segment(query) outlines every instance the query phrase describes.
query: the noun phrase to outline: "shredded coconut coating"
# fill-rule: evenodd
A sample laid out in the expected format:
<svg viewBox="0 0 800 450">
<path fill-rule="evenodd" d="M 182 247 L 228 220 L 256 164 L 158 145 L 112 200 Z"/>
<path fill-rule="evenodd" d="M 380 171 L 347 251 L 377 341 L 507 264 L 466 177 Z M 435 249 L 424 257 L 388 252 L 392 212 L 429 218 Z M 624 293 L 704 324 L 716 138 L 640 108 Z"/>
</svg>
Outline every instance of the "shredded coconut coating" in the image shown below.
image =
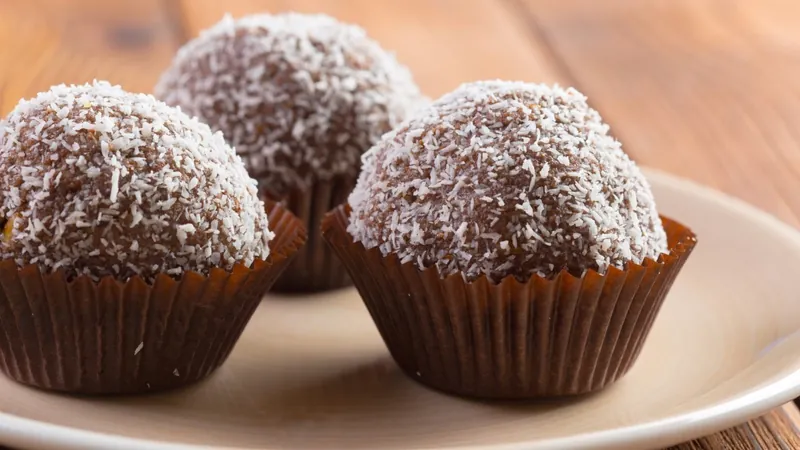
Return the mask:
<svg viewBox="0 0 800 450">
<path fill-rule="evenodd" d="M 328 16 L 286 13 L 275 15 L 253 15 L 234 20 L 228 16 L 180 49 L 171 66 L 165 71 L 155 89 L 156 96 L 209 124 L 213 129 L 221 131 L 244 159 L 250 173 L 258 180 L 262 192 L 280 197 L 290 189 L 306 189 L 316 180 L 329 180 L 337 176 L 356 177 L 360 166 L 360 156 L 418 106 L 425 102 L 408 69 L 366 35 L 363 29 L 339 22 Z"/>
<path fill-rule="evenodd" d="M 104 82 L 74 86 L 57 85 L 30 100 L 20 102 L 0 127 L 0 216 L 5 222 L 6 233 L 0 244 L 1 257 L 15 259 L 18 265 L 36 264 L 47 270 L 65 269 L 70 277 L 84 273 L 96 279 L 109 274 L 123 280 L 137 273 L 150 282 L 161 272 L 176 276 L 190 270 L 206 273 L 215 266 L 230 270 L 236 261 L 249 266 L 257 259 L 266 259 L 269 254 L 268 242 L 273 238 L 263 204 L 258 198 L 256 182 L 248 176 L 242 161 L 219 133 L 213 134 L 209 127 L 148 95 L 130 93 Z"/>
<path fill-rule="evenodd" d="M 463 85 L 418 113 L 364 154 L 361 178 L 349 199 L 352 210 L 348 232 L 368 248 L 378 247 L 385 256 L 394 253 L 404 262 L 414 262 L 421 268 L 436 266 L 442 276 L 460 272 L 469 281 L 484 274 L 495 282 L 510 274 L 524 281 L 533 274 L 548 277 L 564 269 L 578 275 L 591 268 L 603 273 L 611 266 L 623 268 L 628 261 L 638 263 L 668 251 L 666 238 L 648 182 L 612 136 L 597 112 L 588 106 L 585 96 L 574 89 L 516 82 L 486 81 Z"/>
</svg>

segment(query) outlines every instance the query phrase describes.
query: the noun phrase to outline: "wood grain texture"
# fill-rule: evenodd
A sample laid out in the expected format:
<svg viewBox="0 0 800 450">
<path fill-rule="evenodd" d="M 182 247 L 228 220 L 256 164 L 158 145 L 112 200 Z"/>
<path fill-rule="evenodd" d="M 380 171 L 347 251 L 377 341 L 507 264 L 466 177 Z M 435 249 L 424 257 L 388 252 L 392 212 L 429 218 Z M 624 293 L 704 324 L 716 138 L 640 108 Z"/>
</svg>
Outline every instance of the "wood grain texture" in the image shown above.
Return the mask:
<svg viewBox="0 0 800 450">
<path fill-rule="evenodd" d="M 742 425 L 713 435 L 671 447 L 669 450 L 754 450 L 758 449 L 771 450 L 791 450 L 800 448 L 800 438 L 797 433 L 800 416 L 796 407 L 792 404 L 788 404 L 783 407 L 772 411 L 766 415 Z"/>
<path fill-rule="evenodd" d="M 34 0 L 30 1 L 0 0 L 0 42 L 16 44 L 0 46 L 0 113 L 5 114 L 23 97 L 30 97 L 54 84 L 87 82 L 93 79 L 106 79 L 133 91 L 150 91 L 158 75 L 157 68 L 166 65 L 177 46 L 178 42 L 160 2 L 156 0 L 126 1 L 78 0 Z"/>
<path fill-rule="evenodd" d="M 326 13 L 345 21 L 361 25 L 386 48 L 395 52 L 399 60 L 410 67 L 426 95 L 440 96 L 465 81 L 493 78 L 528 79 L 532 78 L 553 82 L 561 79 L 550 63 L 545 49 L 536 42 L 527 38 L 526 24 L 513 18 L 514 10 L 499 0 L 407 0 L 402 2 L 387 0 L 355 0 L 339 1 L 317 0 L 244 0 L 230 1 L 204 0 L 172 0 L 181 2 L 184 20 L 182 26 L 189 36 L 195 36 L 203 29 L 218 21 L 227 11 L 235 17 L 256 12 L 277 12 L 289 10 L 310 13 Z"/>
<path fill-rule="evenodd" d="M 800 18 L 798 2 L 774 0 L 759 2 L 712 0 L 637 1 L 617 0 L 598 2 L 575 0 L 552 2 L 541 0 L 512 0 L 528 18 L 530 29 L 547 43 L 563 69 L 567 78 L 585 92 L 611 125 L 628 150 L 639 162 L 676 173 L 728 192 L 762 208 L 797 226 L 800 222 L 800 122 L 800 41 L 796 26 Z"/>
</svg>

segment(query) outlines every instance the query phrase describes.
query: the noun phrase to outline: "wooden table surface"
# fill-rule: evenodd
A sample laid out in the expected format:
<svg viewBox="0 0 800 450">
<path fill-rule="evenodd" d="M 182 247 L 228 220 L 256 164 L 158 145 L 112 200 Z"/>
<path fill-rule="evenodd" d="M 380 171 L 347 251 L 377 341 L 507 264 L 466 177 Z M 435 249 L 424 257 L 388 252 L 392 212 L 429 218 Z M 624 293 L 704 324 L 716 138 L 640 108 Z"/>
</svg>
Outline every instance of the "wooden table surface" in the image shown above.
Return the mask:
<svg viewBox="0 0 800 450">
<path fill-rule="evenodd" d="M 123 85 L 127 90 L 148 92 L 178 46 L 229 11 L 235 16 L 260 11 L 291 10 L 328 13 L 346 21 L 358 23 L 413 70 L 426 93 L 436 97 L 464 81 L 491 78 L 552 82 L 579 87 L 608 121 L 635 160 L 703 183 L 753 203 L 795 226 L 800 226 L 800 2 L 793 0 L 495 0 L 231 0 L 0 0 L 0 113 L 5 114 L 21 99 L 58 83 L 86 82 L 96 77 Z M 680 449 L 800 449 L 800 414 L 794 404 L 788 404 L 744 425 L 674 447 Z"/>
</svg>

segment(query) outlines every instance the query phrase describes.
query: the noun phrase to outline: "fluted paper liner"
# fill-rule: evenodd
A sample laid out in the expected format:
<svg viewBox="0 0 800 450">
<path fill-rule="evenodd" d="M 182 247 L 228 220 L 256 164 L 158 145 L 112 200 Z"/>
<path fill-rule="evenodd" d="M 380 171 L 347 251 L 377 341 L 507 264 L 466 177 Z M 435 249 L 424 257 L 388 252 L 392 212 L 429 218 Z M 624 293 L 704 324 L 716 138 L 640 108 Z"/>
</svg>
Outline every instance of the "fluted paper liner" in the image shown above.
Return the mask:
<svg viewBox="0 0 800 450">
<path fill-rule="evenodd" d="M 346 270 L 339 261 L 336 255 L 321 237 L 320 227 L 323 219 L 327 213 L 337 206 L 345 202 L 356 184 L 356 177 L 348 176 L 340 176 L 330 180 L 318 180 L 308 189 L 301 190 L 297 189 L 291 191 L 279 201 L 302 221 L 309 234 L 307 243 L 299 252 L 273 286 L 272 290 L 276 292 L 293 293 L 324 291 L 349 286 L 351 282 Z"/>
<path fill-rule="evenodd" d="M 631 367 L 638 356 L 661 305 L 674 280 L 696 243 L 695 235 L 685 226 L 662 216 L 671 250 L 657 261 L 647 260 L 641 265 L 631 263 L 623 270 L 612 268 L 602 275 L 590 269 L 580 278 L 564 271 L 551 278 L 535 276 L 523 283 L 509 276 L 496 285 L 484 277 L 467 283 L 459 273 L 441 279 L 436 268 L 420 270 L 412 263 L 401 264 L 394 254 L 384 257 L 378 249 L 366 249 L 346 232 L 350 207 L 341 206 L 330 213 L 323 222 L 323 234 L 346 267 L 394 360 L 408 376 L 438 390 L 469 397 L 507 399 L 524 399 L 584 394 L 602 389 L 622 377 Z"/>
<path fill-rule="evenodd" d="M 160 273 L 151 285 L 137 276 L 124 283 L 108 276 L 97 282 L 84 275 L 69 281 L 62 270 L 44 274 L 35 264 L 19 268 L 13 260 L 0 261 L 0 366 L 6 375 L 19 382 L 44 389 L 80 394 L 127 394 L 157 391 L 188 385 L 207 376 L 225 361 L 261 299 L 307 237 L 302 224 L 279 204 L 267 202 L 270 229 L 277 235 L 270 244 L 271 251 L 267 261 L 257 260 L 251 268 L 238 264 L 229 272 L 215 267 L 207 276 L 191 271 L 176 279 Z"/>
</svg>

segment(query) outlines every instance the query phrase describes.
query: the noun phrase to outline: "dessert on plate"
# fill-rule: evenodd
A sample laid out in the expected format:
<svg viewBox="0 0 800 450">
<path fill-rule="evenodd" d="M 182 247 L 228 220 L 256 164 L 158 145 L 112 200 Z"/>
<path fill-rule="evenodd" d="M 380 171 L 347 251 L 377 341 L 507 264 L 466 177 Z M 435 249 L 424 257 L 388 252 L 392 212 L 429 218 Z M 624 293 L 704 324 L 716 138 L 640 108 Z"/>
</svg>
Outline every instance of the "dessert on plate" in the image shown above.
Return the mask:
<svg viewBox="0 0 800 450">
<path fill-rule="evenodd" d="M 219 133 L 213 133 L 208 126 L 149 95 L 131 93 L 103 81 L 82 85 L 57 85 L 31 99 L 21 101 L 0 125 L 0 216 L 4 230 L 0 245 L 0 319 L 5 332 L 0 337 L 0 369 L 17 381 L 49 390 L 95 394 L 148 392 L 185 385 L 203 378 L 224 361 L 260 299 L 306 237 L 302 225 L 279 205 L 264 205 L 241 160 Z"/>
<path fill-rule="evenodd" d="M 274 286 L 279 291 L 321 291 L 350 284 L 347 275 L 320 236 L 319 227 L 324 214 L 347 199 L 356 182 L 362 154 L 424 101 L 409 71 L 358 27 L 340 22 L 328 16 L 284 13 L 251 15 L 236 20 L 227 17 L 181 48 L 155 88 L 156 96 L 209 124 L 213 130 L 219 130 L 242 157 L 250 174 L 258 181 L 260 194 L 265 198 L 281 201 L 304 222 L 310 233 L 308 245 L 298 255 Z"/>
<path fill-rule="evenodd" d="M 670 286 L 697 240 L 688 228 L 658 214 L 649 184 L 584 96 L 576 90 L 522 82 L 486 81 L 465 84 L 420 110 L 364 154 L 361 176 L 347 204 L 336 209 L 324 220 L 323 233 L 347 268 L 395 361 L 411 377 L 435 388 L 460 395 L 491 398 L 528 398 L 581 394 L 599 390 L 621 377 L 633 364 Z"/>
</svg>

